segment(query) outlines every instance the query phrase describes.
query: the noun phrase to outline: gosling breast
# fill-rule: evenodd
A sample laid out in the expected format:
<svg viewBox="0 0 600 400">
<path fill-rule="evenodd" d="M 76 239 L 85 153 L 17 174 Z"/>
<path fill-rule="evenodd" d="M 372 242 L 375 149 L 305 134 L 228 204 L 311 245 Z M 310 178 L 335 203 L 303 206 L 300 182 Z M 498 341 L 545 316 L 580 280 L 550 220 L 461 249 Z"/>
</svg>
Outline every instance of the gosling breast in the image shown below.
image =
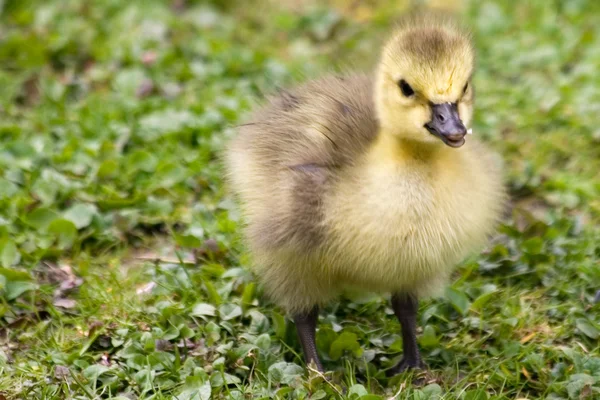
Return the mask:
<svg viewBox="0 0 600 400">
<path fill-rule="evenodd" d="M 502 188 L 500 170 L 496 168 L 493 156 L 480 144 L 471 138 L 461 149 L 441 148 L 427 156 L 409 151 L 395 153 L 380 131 L 373 103 L 373 83 L 371 77 L 364 75 L 325 78 L 276 95 L 244 125 L 228 149 L 227 162 L 230 184 L 239 197 L 245 223 L 245 234 L 253 260 L 253 266 L 268 295 L 289 312 L 304 311 L 315 305 L 327 303 L 349 286 L 378 291 L 401 291 L 421 295 L 431 293 L 445 282 L 454 265 L 482 245 L 493 230 L 501 210 Z"/>
</svg>

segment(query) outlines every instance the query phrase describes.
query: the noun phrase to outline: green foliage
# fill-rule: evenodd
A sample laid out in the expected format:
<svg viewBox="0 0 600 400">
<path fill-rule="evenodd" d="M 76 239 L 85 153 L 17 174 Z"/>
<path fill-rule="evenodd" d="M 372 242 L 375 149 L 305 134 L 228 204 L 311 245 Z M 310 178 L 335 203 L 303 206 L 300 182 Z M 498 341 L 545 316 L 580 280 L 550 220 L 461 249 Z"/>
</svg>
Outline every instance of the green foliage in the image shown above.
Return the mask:
<svg viewBox="0 0 600 400">
<path fill-rule="evenodd" d="M 600 57 L 599 4 L 590 0 L 562 2 L 532 1 L 520 4 L 504 0 L 472 2 L 465 9 L 465 18 L 475 29 L 479 57 L 475 83 L 478 91 L 474 131 L 503 154 L 515 209 L 485 253 L 464 263 L 444 297 L 421 303 L 419 345 L 432 372 L 424 378 L 411 373 L 388 379 L 384 371 L 400 360 L 402 345 L 399 326 L 385 299 L 362 295 L 324 309 L 317 334 L 320 353 L 333 379 L 306 375 L 292 324 L 262 296 L 247 268 L 248 262 L 237 235 L 239 216 L 223 185 L 219 154 L 232 129 L 266 90 L 349 63 L 362 65 L 376 62 L 380 37 L 395 19 L 395 5 L 377 1 L 353 9 L 340 4 L 291 10 L 282 5 L 243 7 L 228 1 L 145 1 L 141 2 L 60 0 L 39 1 L 0 1 L 0 376 L 0 398 L 168 398 L 204 400 L 212 398 L 375 399 L 512 399 L 516 398 L 589 399 L 600 397 L 600 305 L 591 303 L 600 281 L 600 169 L 597 74 Z"/>
</svg>

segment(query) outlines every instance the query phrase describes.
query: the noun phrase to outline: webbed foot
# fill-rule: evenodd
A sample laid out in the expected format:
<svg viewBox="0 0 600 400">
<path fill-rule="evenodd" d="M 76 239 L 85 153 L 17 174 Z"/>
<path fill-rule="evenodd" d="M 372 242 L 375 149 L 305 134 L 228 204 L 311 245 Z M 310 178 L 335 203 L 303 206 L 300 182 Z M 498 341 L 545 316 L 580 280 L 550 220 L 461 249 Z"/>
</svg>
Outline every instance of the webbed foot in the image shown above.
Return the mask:
<svg viewBox="0 0 600 400">
<path fill-rule="evenodd" d="M 427 368 L 426 364 L 420 359 L 416 360 L 411 360 L 404 357 L 398 364 L 387 371 L 387 375 L 390 377 L 404 372 L 410 370 L 426 370 Z"/>
</svg>

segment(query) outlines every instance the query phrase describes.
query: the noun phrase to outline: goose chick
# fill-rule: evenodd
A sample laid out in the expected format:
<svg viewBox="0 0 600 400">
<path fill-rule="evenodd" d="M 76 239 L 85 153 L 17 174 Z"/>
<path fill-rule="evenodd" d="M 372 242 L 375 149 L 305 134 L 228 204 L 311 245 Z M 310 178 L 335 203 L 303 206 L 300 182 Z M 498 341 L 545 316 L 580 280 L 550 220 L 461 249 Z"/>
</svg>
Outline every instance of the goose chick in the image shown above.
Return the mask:
<svg viewBox="0 0 600 400">
<path fill-rule="evenodd" d="M 307 363 L 323 371 L 316 349 L 315 332 L 319 307 L 335 299 L 343 290 L 351 288 L 392 294 L 392 307 L 402 326 L 404 358 L 391 372 L 423 366 L 416 340 L 417 298 L 432 294 L 446 282 L 454 266 L 467 256 L 483 246 L 500 216 L 504 195 L 501 173 L 494 156 L 466 132 L 472 117 L 474 53 L 468 34 L 444 17 L 428 15 L 407 18 L 394 33 L 384 49 L 374 76 L 358 74 L 326 77 L 274 96 L 243 125 L 227 149 L 226 160 L 230 185 L 238 196 L 245 223 L 245 236 L 253 259 L 254 269 L 268 295 L 294 318 Z"/>
</svg>

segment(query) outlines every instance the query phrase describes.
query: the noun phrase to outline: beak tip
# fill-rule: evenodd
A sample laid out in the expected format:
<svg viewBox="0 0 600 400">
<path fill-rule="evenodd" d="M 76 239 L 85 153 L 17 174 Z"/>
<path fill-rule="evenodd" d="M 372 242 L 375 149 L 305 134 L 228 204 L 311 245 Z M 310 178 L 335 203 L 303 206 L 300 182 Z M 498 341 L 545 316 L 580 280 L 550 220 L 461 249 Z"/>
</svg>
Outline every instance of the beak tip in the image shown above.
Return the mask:
<svg viewBox="0 0 600 400">
<path fill-rule="evenodd" d="M 432 119 L 424 126 L 428 131 L 442 140 L 447 145 L 454 148 L 461 147 L 465 142 L 465 136 L 468 134 L 472 134 L 472 131 L 467 129 L 460 118 L 457 105 L 454 103 L 442 103 L 438 104 L 432 104 Z"/>
</svg>

